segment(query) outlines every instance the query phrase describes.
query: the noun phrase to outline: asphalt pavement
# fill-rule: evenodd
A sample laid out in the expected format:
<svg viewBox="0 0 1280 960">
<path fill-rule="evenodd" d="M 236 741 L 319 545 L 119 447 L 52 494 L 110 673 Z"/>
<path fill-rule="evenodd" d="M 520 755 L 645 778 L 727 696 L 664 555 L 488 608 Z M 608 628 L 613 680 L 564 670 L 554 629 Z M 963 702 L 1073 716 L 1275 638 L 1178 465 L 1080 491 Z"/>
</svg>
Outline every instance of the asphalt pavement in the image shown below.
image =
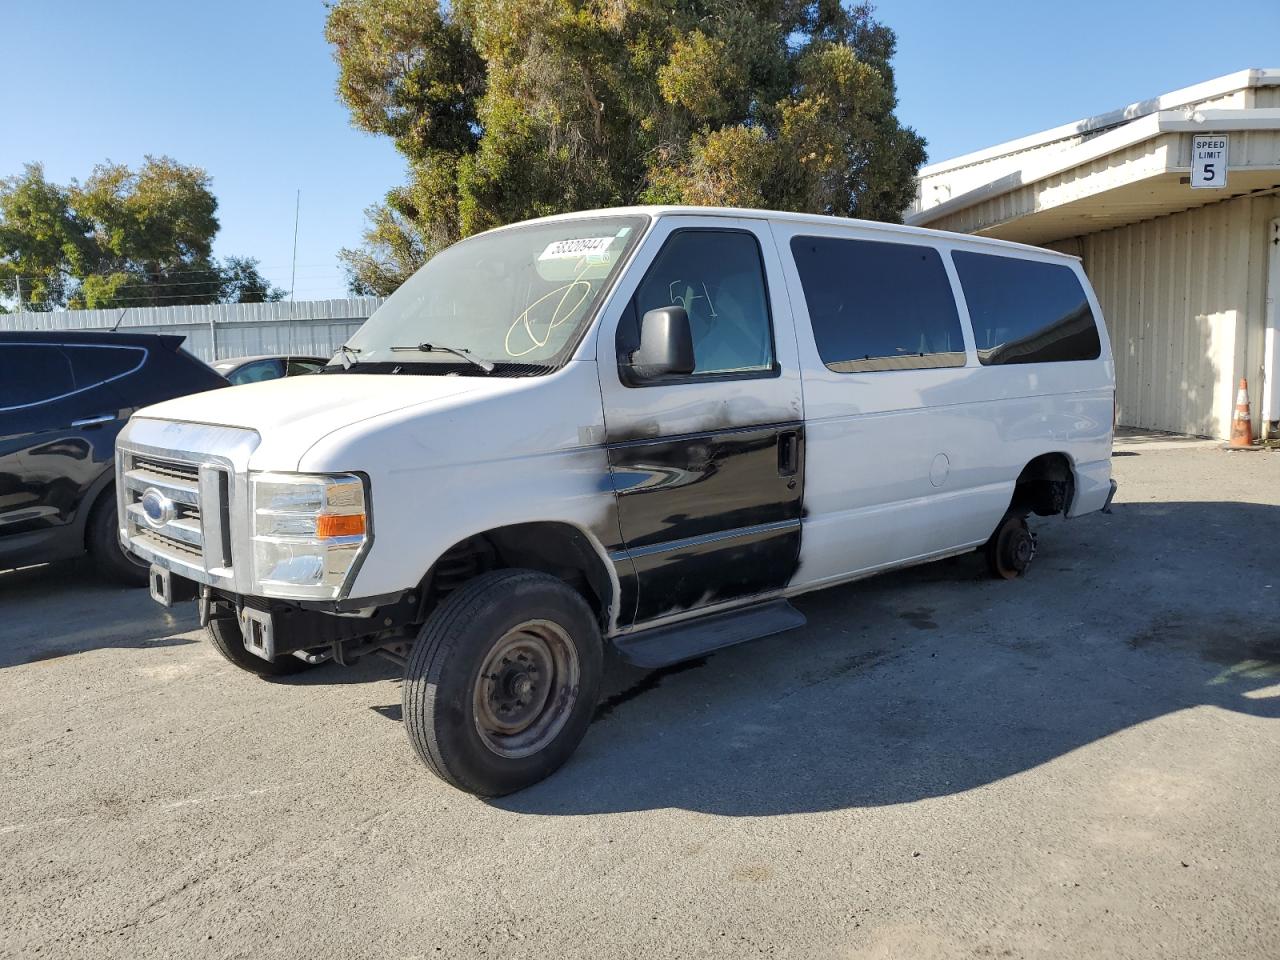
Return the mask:
<svg viewBox="0 0 1280 960">
<path fill-rule="evenodd" d="M 1134 435 L 1117 442 L 1114 466 L 1121 488 L 1113 514 L 1037 522 L 1041 550 L 1027 578 L 1010 584 L 987 579 L 977 556 L 958 558 L 801 598 L 808 627 L 654 674 L 612 665 L 607 698 L 578 754 L 553 778 L 516 796 L 488 803 L 449 789 L 418 765 L 402 732 L 397 669 L 377 659 L 272 682 L 237 671 L 200 638 L 193 609 L 165 612 L 140 591 L 106 587 L 81 563 L 0 574 L 0 957 L 604 958 L 609 957 L 1278 957 L 1280 949 L 1280 453 L 1223 453 L 1216 444 Z"/>
</svg>

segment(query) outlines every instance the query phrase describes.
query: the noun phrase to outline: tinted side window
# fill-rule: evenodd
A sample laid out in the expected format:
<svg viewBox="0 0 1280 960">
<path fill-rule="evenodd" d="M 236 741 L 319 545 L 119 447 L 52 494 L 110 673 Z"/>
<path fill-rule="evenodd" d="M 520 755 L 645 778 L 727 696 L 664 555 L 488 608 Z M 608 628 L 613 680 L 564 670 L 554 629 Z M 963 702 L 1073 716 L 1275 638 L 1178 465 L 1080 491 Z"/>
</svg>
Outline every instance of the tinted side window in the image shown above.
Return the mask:
<svg viewBox="0 0 1280 960">
<path fill-rule="evenodd" d="M 137 347 L 104 347 L 67 345 L 62 348 L 71 360 L 77 389 L 81 389 L 123 376 L 136 370 L 145 360 L 146 351 Z"/>
<path fill-rule="evenodd" d="M 740 231 L 685 230 L 674 233 L 661 249 L 634 296 L 630 310 L 618 329 L 619 356 L 631 354 L 638 345 L 638 322 L 648 310 L 673 305 L 683 306 L 688 314 L 693 337 L 696 367 L 694 375 L 773 372 L 774 354 L 770 315 L 760 250 L 754 235 Z"/>
<path fill-rule="evenodd" d="M 48 400 L 71 393 L 75 388 L 70 361 L 58 347 L 53 345 L 15 345 L 0 344 L 0 409 L 25 406 Z"/>
<path fill-rule="evenodd" d="M 321 369 L 326 365 L 326 361 L 321 361 L 302 358 L 290 358 L 288 362 L 287 376 L 303 375 L 313 373 Z"/>
<path fill-rule="evenodd" d="M 1095 319 L 1082 285 L 1074 271 L 1066 265 L 955 250 L 953 256 L 970 314 L 979 358 L 984 365 L 1088 360 L 1100 357 L 1100 342 Z"/>
<path fill-rule="evenodd" d="M 846 373 L 920 368 L 964 366 L 966 359 L 962 330 L 952 290 L 939 252 L 931 247 L 875 241 L 796 236 L 791 245 L 820 356 L 830 370 Z"/>
<path fill-rule="evenodd" d="M 244 365 L 227 376 L 228 380 L 233 384 L 238 385 L 275 379 L 283 376 L 283 363 L 278 359 L 266 359 L 252 362 Z"/>
</svg>

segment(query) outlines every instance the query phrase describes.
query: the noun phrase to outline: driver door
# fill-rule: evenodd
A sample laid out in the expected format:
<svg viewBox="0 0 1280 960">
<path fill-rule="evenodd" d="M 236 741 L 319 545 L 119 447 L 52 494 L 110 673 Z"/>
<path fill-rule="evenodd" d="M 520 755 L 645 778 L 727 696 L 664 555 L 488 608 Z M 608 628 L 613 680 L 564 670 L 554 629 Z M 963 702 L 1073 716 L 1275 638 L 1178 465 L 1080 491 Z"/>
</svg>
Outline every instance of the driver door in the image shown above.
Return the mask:
<svg viewBox="0 0 1280 960">
<path fill-rule="evenodd" d="M 613 557 L 624 590 L 619 625 L 647 626 L 779 594 L 794 573 L 799 554 L 804 442 L 802 401 L 795 335 L 783 279 L 767 221 L 747 218 L 664 217 L 654 226 L 612 299 L 597 344 L 610 468 L 617 498 L 622 548 Z M 696 364 L 694 374 L 635 384 L 618 369 L 639 343 L 639 324 L 646 310 L 681 305 L 689 315 Z"/>
</svg>

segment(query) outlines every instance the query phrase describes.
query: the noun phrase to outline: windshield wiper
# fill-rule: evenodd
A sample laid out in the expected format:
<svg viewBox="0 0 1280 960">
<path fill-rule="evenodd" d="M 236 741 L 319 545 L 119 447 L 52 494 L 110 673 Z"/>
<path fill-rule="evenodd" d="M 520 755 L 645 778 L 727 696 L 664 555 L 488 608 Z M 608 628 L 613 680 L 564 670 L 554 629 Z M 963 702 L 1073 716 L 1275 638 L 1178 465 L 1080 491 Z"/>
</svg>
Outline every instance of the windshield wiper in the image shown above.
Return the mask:
<svg viewBox="0 0 1280 960">
<path fill-rule="evenodd" d="M 337 353 L 340 357 L 344 369 L 350 369 L 352 365 L 359 361 L 354 358 L 361 352 L 360 348 L 354 348 L 344 343 L 338 348 Z"/>
<path fill-rule="evenodd" d="M 393 351 L 432 352 L 446 352 L 457 356 L 473 364 L 483 370 L 486 374 L 492 373 L 495 368 L 493 363 L 478 357 L 464 349 L 441 345 L 435 345 L 428 343 L 422 343 L 412 346 L 394 346 L 389 349 Z"/>
</svg>

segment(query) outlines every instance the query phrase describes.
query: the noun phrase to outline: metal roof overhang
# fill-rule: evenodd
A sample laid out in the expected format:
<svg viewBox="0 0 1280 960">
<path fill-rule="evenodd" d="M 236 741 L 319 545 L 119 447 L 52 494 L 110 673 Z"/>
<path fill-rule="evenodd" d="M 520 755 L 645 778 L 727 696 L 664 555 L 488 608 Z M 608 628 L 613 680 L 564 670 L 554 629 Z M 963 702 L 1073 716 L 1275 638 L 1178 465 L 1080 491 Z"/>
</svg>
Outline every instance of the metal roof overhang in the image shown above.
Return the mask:
<svg viewBox="0 0 1280 960">
<path fill-rule="evenodd" d="M 1043 244 L 1173 213 L 1249 193 L 1280 188 L 1280 109 L 1242 109 L 1238 110 L 1168 111 L 1152 114 L 1067 150 L 1031 163 L 1024 168 L 907 218 L 908 224 L 1034 244 Z M 1225 189 L 1194 189 L 1189 186 L 1192 134 L 1230 134 L 1228 183 Z"/>
</svg>

